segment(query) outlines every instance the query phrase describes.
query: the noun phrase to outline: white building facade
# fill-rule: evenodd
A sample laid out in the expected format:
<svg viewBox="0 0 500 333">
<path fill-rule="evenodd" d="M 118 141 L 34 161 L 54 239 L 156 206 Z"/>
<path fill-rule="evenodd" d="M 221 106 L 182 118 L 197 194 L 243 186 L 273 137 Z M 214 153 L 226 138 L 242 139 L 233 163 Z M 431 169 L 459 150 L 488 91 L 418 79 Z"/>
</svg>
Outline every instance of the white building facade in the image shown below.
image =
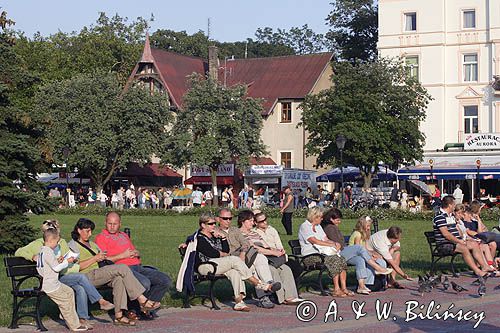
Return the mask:
<svg viewBox="0 0 500 333">
<path fill-rule="evenodd" d="M 425 157 L 421 167 L 439 167 L 443 161 L 449 161 L 452 156 L 463 164 L 442 165 L 443 166 L 479 168 L 479 178 L 481 168 L 500 166 L 500 144 L 472 149 L 462 148 L 464 142 L 481 134 L 492 135 L 494 141 L 500 131 L 500 91 L 493 88 L 494 77 L 500 74 L 500 0 L 379 0 L 379 55 L 383 57 L 401 57 L 406 63 L 410 72 L 417 77 L 433 98 L 428 107 L 426 120 L 421 124 L 421 130 L 426 136 Z M 471 175 L 463 179 L 474 179 L 476 175 Z M 469 181 L 466 186 L 473 187 L 473 182 Z M 481 164 L 482 160 L 491 164 Z M 493 179 L 488 174 L 486 180 Z M 477 190 L 468 189 L 475 194 Z"/>
</svg>

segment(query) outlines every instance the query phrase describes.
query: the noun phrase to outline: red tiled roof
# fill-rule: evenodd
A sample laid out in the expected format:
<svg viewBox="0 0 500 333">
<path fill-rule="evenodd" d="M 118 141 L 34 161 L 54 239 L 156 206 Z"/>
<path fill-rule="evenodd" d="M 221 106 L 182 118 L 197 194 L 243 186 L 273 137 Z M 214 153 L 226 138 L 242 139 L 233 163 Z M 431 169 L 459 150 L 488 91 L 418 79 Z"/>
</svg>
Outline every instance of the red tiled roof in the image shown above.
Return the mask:
<svg viewBox="0 0 500 333">
<path fill-rule="evenodd" d="M 269 114 L 277 100 L 286 98 L 295 99 L 304 98 L 312 89 L 332 57 L 332 53 L 320 53 L 318 54 L 262 58 L 243 59 L 229 60 L 219 68 L 219 81 L 228 85 L 243 84 L 248 85 L 248 96 L 256 98 L 264 98 L 262 115 Z M 152 54 L 156 65 L 170 93 L 174 103 L 179 108 L 182 104 L 182 97 L 188 89 L 186 78 L 194 72 L 204 74 L 208 71 L 208 63 L 200 58 L 186 56 L 158 49 L 152 49 Z M 226 76 L 224 79 L 224 71 Z"/>
<path fill-rule="evenodd" d="M 127 169 L 121 174 L 124 176 L 142 176 L 169 177 L 182 178 L 182 175 L 181 175 L 168 167 L 162 165 L 158 163 L 152 163 L 144 164 L 142 168 L 138 163 L 133 162 L 128 164 Z"/>
<path fill-rule="evenodd" d="M 325 68 L 329 63 L 332 57 L 332 53 L 322 53 L 318 54 L 277 57 L 245 59 L 239 59 L 228 61 L 225 69 L 227 85 L 244 84 L 248 85 L 248 96 L 256 98 L 264 98 L 263 115 L 269 114 L 278 99 L 288 98 L 292 99 L 297 98 L 304 98 L 312 89 Z M 224 67 L 219 72 L 219 81 L 224 82 Z"/>
<path fill-rule="evenodd" d="M 249 161 L 249 164 L 252 165 L 276 165 L 276 164 L 272 158 L 266 157 L 254 158 L 256 157 L 251 157 Z"/>
<path fill-rule="evenodd" d="M 188 91 L 187 81 L 187 77 L 194 72 L 204 74 L 208 69 L 207 63 L 201 58 L 185 56 L 179 54 L 158 49 L 152 49 L 152 54 L 156 65 L 161 75 L 165 82 L 173 100 L 174 104 L 179 108 L 182 104 L 182 97 Z"/>
</svg>

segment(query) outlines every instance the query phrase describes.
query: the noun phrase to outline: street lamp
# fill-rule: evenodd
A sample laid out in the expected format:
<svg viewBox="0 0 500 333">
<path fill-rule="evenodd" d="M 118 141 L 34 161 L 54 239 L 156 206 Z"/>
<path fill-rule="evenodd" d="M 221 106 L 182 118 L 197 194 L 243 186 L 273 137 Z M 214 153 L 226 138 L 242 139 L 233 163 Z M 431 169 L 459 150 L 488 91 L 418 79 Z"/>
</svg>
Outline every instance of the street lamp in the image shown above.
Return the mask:
<svg viewBox="0 0 500 333">
<path fill-rule="evenodd" d="M 431 183 L 433 183 L 433 167 L 434 161 L 433 159 L 429 159 L 429 162 L 428 160 L 430 167 L 430 173 Z"/>
<path fill-rule="evenodd" d="M 339 149 L 340 153 L 340 157 L 341 177 L 341 188 L 340 203 L 340 207 L 342 207 L 344 203 L 343 200 L 344 192 L 344 188 L 343 167 L 343 150 L 345 146 L 347 139 L 341 134 L 337 136 L 336 141 L 337 148 Z"/>
<path fill-rule="evenodd" d="M 66 146 L 64 147 L 63 148 L 63 156 L 65 161 L 65 165 L 66 183 L 66 205 L 68 208 L 69 204 L 69 196 L 70 192 L 68 191 L 69 189 L 69 184 L 68 165 L 68 159 L 70 152 L 70 148 Z"/>
<path fill-rule="evenodd" d="M 478 200 L 480 200 L 481 196 L 480 183 L 480 173 L 481 159 L 476 159 L 477 174 L 476 178 L 477 188 L 477 195 L 476 195 Z"/>
</svg>

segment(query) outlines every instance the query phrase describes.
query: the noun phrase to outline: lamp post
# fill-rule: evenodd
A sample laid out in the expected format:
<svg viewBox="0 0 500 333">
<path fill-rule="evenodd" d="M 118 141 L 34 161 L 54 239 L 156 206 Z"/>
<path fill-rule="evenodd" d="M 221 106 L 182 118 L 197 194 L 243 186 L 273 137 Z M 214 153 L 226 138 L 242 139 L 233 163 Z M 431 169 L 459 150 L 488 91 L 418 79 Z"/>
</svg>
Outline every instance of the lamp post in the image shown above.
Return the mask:
<svg viewBox="0 0 500 333">
<path fill-rule="evenodd" d="M 429 159 L 429 162 L 428 160 L 430 167 L 430 173 L 431 183 L 433 183 L 433 167 L 434 161 L 433 159 Z"/>
<path fill-rule="evenodd" d="M 337 148 L 339 149 L 340 153 L 340 158 L 341 178 L 341 188 L 340 203 L 340 207 L 342 207 L 344 203 L 343 196 L 344 198 L 344 188 L 343 167 L 343 150 L 345 146 L 347 139 L 341 134 L 337 136 L 336 141 Z"/>
<path fill-rule="evenodd" d="M 66 146 L 64 147 L 63 148 L 63 156 L 65 161 L 65 165 L 66 183 L 66 205 L 68 208 L 69 204 L 69 196 L 70 192 L 68 191 L 69 189 L 69 184 L 68 165 L 68 159 L 70 151 L 70 148 Z"/>
<path fill-rule="evenodd" d="M 480 200 L 481 196 L 480 183 L 480 173 L 481 159 L 476 159 L 477 174 L 476 178 L 477 190 L 476 199 Z"/>
</svg>

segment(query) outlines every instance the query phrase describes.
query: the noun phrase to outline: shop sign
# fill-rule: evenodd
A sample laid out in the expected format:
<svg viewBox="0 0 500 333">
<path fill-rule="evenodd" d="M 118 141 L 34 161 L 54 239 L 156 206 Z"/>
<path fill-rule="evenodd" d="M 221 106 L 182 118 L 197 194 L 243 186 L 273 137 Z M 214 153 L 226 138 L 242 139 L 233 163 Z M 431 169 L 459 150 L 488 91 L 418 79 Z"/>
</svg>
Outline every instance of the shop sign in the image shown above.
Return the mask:
<svg viewBox="0 0 500 333">
<path fill-rule="evenodd" d="M 316 171 L 300 170 L 288 170 L 284 169 L 281 184 L 282 187 L 289 186 L 292 190 L 297 190 L 301 189 L 305 192 L 308 186 L 309 187 L 314 190 L 317 186 L 316 181 Z"/>
<path fill-rule="evenodd" d="M 464 149 L 467 150 L 481 150 L 496 149 L 500 149 L 500 133 L 475 133 L 473 134 L 468 134 L 465 136 Z"/>
<path fill-rule="evenodd" d="M 283 166 L 279 165 L 251 165 L 248 171 L 248 175 L 272 175 L 281 176 L 281 175 L 283 171 Z"/>
<path fill-rule="evenodd" d="M 218 166 L 217 176 L 234 176 L 234 164 L 223 164 Z M 210 172 L 210 168 L 207 166 L 197 167 L 199 166 L 192 166 L 191 169 L 191 176 L 211 176 Z"/>
</svg>

